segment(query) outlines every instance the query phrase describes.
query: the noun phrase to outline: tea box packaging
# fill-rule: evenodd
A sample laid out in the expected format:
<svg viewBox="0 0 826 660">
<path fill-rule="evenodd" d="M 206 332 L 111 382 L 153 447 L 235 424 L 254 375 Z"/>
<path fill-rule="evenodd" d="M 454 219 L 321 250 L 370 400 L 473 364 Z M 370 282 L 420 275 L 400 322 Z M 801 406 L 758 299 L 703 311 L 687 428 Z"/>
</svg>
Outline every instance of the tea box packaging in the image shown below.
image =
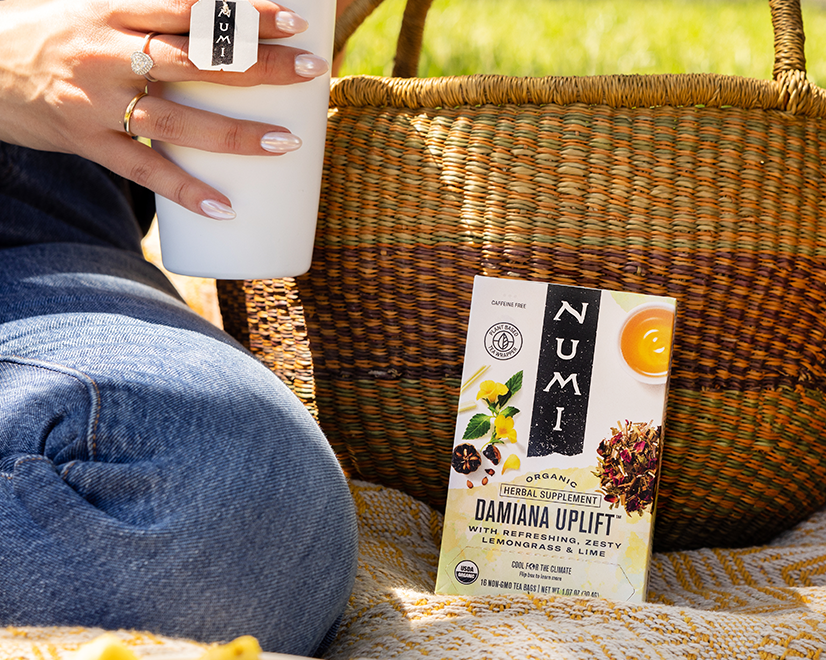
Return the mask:
<svg viewBox="0 0 826 660">
<path fill-rule="evenodd" d="M 437 593 L 602 597 L 635 602 L 645 601 L 651 553 L 654 510 L 662 452 L 664 418 L 676 304 L 673 298 L 525 281 L 477 276 L 474 282 L 436 588 Z"/>
</svg>

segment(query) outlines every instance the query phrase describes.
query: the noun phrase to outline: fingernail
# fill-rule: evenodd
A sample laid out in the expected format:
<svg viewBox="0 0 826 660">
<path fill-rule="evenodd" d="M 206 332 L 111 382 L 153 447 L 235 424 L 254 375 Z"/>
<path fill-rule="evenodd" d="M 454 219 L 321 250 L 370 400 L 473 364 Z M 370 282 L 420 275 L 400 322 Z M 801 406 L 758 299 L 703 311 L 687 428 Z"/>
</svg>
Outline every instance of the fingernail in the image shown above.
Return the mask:
<svg viewBox="0 0 826 660">
<path fill-rule="evenodd" d="M 200 207 L 204 214 L 213 219 L 220 220 L 230 220 L 236 217 L 235 211 L 229 206 L 217 200 L 205 200 L 200 203 Z"/>
<path fill-rule="evenodd" d="M 280 31 L 295 34 L 303 32 L 307 30 L 309 26 L 308 22 L 303 18 L 297 14 L 289 11 L 279 11 L 276 15 L 276 26 Z"/>
<path fill-rule="evenodd" d="M 265 150 L 272 153 L 285 153 L 297 150 L 302 146 L 302 141 L 299 137 L 287 132 L 281 132 L 276 131 L 266 133 L 261 139 L 261 147 Z"/>
<path fill-rule="evenodd" d="M 321 75 L 327 72 L 329 68 L 329 64 L 324 58 L 311 54 L 300 54 L 295 59 L 295 70 L 297 74 L 304 77 L 313 78 Z"/>
</svg>

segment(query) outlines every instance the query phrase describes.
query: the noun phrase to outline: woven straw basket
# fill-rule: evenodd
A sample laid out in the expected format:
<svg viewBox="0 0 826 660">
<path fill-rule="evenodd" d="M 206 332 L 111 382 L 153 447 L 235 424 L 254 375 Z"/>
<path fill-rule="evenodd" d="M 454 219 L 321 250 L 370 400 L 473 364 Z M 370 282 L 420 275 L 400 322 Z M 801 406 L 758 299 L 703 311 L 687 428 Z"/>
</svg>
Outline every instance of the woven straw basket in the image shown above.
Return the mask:
<svg viewBox="0 0 826 660">
<path fill-rule="evenodd" d="M 295 280 L 218 283 L 225 327 L 287 381 L 315 413 L 349 476 L 400 488 L 438 508 L 444 507 L 473 275 L 480 274 L 674 296 L 679 302 L 655 538 L 658 550 L 758 543 L 789 527 L 826 503 L 826 380 L 826 95 L 806 79 L 801 11 L 797 0 L 772 0 L 775 58 L 772 81 L 712 74 L 525 78 L 478 76 L 437 79 L 349 77 L 332 84 L 324 179 L 313 268 Z M 408 1 L 395 75 L 414 73 L 428 1 Z M 359 0 L 339 25 L 338 45 L 380 0 Z"/>
</svg>

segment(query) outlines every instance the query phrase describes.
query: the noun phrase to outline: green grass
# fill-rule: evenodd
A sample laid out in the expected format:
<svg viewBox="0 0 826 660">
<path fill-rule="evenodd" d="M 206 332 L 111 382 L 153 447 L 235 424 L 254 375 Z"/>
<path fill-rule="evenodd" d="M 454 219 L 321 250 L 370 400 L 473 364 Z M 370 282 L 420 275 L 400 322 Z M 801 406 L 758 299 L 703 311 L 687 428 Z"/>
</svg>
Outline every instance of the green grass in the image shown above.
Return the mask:
<svg viewBox="0 0 826 660">
<path fill-rule="evenodd" d="M 490 73 L 510 75 L 591 75 L 625 73 L 720 73 L 766 79 L 770 78 L 773 61 L 773 41 L 768 0 L 435 0 L 428 17 L 419 75 L 432 76 Z M 404 4 L 403 0 L 387 0 L 352 37 L 341 74 L 389 75 Z M 819 84 L 826 84 L 826 7 L 823 2 L 804 0 L 803 11 L 809 77 Z"/>
</svg>

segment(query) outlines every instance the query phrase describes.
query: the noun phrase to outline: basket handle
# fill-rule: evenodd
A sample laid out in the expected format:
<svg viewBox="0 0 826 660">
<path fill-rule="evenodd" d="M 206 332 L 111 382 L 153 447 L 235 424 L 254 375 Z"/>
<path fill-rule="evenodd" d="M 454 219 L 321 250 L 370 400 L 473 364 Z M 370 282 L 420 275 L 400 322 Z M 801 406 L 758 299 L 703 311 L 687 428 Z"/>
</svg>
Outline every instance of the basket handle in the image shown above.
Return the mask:
<svg viewBox="0 0 826 660">
<path fill-rule="evenodd" d="M 774 80 L 785 78 L 794 73 L 794 77 L 805 79 L 806 65 L 804 46 L 805 41 L 800 0 L 769 0 L 774 37 L 774 64 L 772 74 Z M 407 0 L 398 41 L 393 73 L 393 77 L 415 77 L 418 70 L 425 20 L 433 0 Z M 356 29 L 383 0 L 354 0 L 338 21 L 336 26 L 335 53 L 339 52 Z"/>
<path fill-rule="evenodd" d="M 336 18 L 333 54 L 334 58 L 343 50 L 348 40 L 356 30 L 367 18 L 384 0 L 353 0 L 344 12 L 343 12 Z"/>
<path fill-rule="evenodd" d="M 805 38 L 802 17 L 800 0 L 769 0 L 774 36 L 774 64 L 772 74 L 774 80 L 778 80 L 789 72 L 797 72 L 802 73 L 805 79 L 806 65 L 804 48 Z"/>
<path fill-rule="evenodd" d="M 397 49 L 394 62 L 393 77 L 411 78 L 417 76 L 418 66 L 426 17 L 433 0 L 407 0 L 397 44 Z M 337 18 L 334 42 L 334 58 L 343 50 L 348 40 L 356 30 L 384 0 L 353 0 L 344 12 Z"/>
</svg>

